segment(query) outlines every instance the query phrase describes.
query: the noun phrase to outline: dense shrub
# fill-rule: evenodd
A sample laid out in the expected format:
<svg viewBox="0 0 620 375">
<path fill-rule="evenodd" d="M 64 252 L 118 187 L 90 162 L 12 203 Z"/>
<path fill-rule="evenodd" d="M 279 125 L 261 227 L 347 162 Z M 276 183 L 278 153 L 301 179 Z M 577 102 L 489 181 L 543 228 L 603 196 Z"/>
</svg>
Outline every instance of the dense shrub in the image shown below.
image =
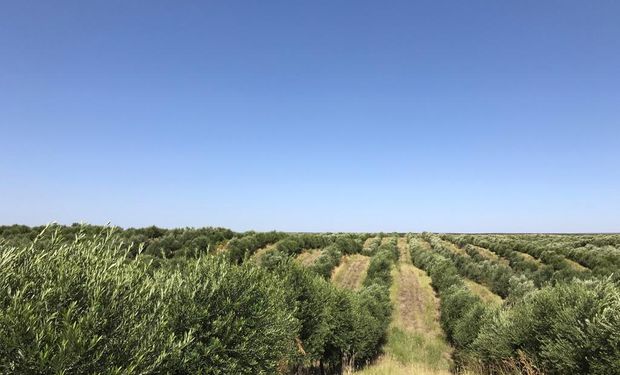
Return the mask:
<svg viewBox="0 0 620 375">
<path fill-rule="evenodd" d="M 303 350 L 299 350 L 293 362 L 295 371 L 311 370 L 318 366 L 319 372 L 332 373 L 341 373 L 343 363 L 352 366 L 366 364 L 380 353 L 391 317 L 392 308 L 388 289 L 391 282 L 390 273 L 394 260 L 393 251 L 386 251 L 374 257 L 375 267 L 367 273 L 370 277 L 363 288 L 356 292 L 340 289 L 329 282 L 333 268 L 338 265 L 343 253 L 361 252 L 361 239 L 355 236 L 338 235 L 333 243 L 323 249 L 320 257 L 316 259 L 312 265 L 306 268 L 276 255 L 269 255 L 270 258 L 278 257 L 278 261 L 268 262 L 271 268 L 285 281 L 290 298 L 290 304 L 296 306 L 296 316 L 301 325 L 299 344 Z M 278 250 L 273 254 L 284 254 Z"/>
<path fill-rule="evenodd" d="M 202 258 L 152 270 L 147 262 L 127 260 L 128 251 L 112 233 L 104 237 L 77 236 L 74 242 L 64 242 L 57 236 L 52 240 L 19 248 L 3 246 L 0 250 L 0 373 L 169 373 L 240 374 L 273 373 L 280 360 L 288 356 L 295 335 L 297 324 L 287 303 L 281 281 L 264 271 L 250 265 L 242 267 L 232 266 L 221 259 Z"/>
<path fill-rule="evenodd" d="M 597 247 L 591 244 L 587 244 L 587 245 L 579 247 L 567 249 L 563 252 L 567 257 L 591 269 L 596 275 L 605 277 L 611 275 L 616 280 L 620 280 L 620 275 L 618 275 L 618 271 L 620 268 L 620 249 L 609 245 L 601 247 Z"/>
<path fill-rule="evenodd" d="M 129 250 L 129 255 L 134 256 L 142 249 L 144 253 L 157 257 L 192 256 L 208 253 L 227 240 L 235 235 L 230 229 L 206 227 L 202 228 L 165 229 L 152 226 L 143 228 L 133 228 L 123 229 L 116 226 L 113 235 L 124 242 Z M 54 235 L 57 242 L 72 242 L 77 235 L 95 236 L 107 231 L 108 227 L 80 224 L 75 224 L 67 226 L 52 224 L 45 233 L 41 234 L 46 227 L 30 227 L 18 225 L 8 226 L 0 226 L 0 238 L 4 239 L 6 244 L 16 246 L 25 246 L 29 244 L 36 238 L 40 244 L 49 243 Z"/>
<path fill-rule="evenodd" d="M 295 316 L 300 324 L 297 340 L 297 350 L 290 359 L 289 367 L 297 373 L 318 368 L 328 373 L 341 373 L 343 362 L 357 365 L 366 363 L 378 354 L 384 341 L 391 314 L 391 304 L 388 290 L 384 287 L 374 285 L 355 292 L 338 288 L 311 270 L 306 269 L 291 260 L 280 263 L 274 271 L 284 283 L 288 304 L 295 307 Z"/>
<path fill-rule="evenodd" d="M 391 319 L 392 307 L 389 294 L 389 290 L 385 287 L 380 285 L 375 284 L 364 287 L 358 292 L 355 300 L 354 329 L 354 348 L 353 357 L 357 365 L 367 364 L 380 353 L 381 347 L 385 341 L 388 327 Z"/>
<path fill-rule="evenodd" d="M 361 252 L 363 246 L 361 238 L 357 236 L 353 235 L 341 234 L 336 237 L 335 244 L 341 252 L 345 255 L 353 254 L 357 254 Z"/>
<path fill-rule="evenodd" d="M 361 253 L 366 256 L 373 256 L 377 251 L 382 241 L 382 236 L 378 236 L 371 239 L 366 242 L 366 246 L 362 249 Z"/>
<path fill-rule="evenodd" d="M 304 250 L 322 248 L 334 242 L 336 238 L 334 236 L 313 234 L 301 234 L 297 235 L 291 235 L 279 241 L 275 245 L 275 249 L 290 256 L 295 256 L 299 254 Z"/>
<path fill-rule="evenodd" d="M 170 315 L 170 325 L 177 336 L 191 332 L 191 341 L 182 351 L 182 360 L 177 367 L 184 374 L 271 374 L 275 372 L 280 361 L 291 356 L 299 322 L 293 316 L 294 311 L 286 299 L 285 284 L 273 275 L 249 263 L 239 267 L 229 265 L 224 259 L 202 258 L 195 261 L 190 261 L 187 266 L 171 272 L 156 273 L 156 279 L 176 281 L 178 286 L 174 295 L 167 296 L 167 301 L 172 307 Z"/>
<path fill-rule="evenodd" d="M 371 258 L 364 283 L 365 286 L 376 284 L 389 288 L 392 282 L 391 270 L 394 263 L 393 257 L 390 252 L 383 251 L 377 253 Z"/>
<path fill-rule="evenodd" d="M 553 374 L 580 373 L 585 374 L 620 374 L 620 294 L 616 286 L 611 281 L 574 281 L 568 283 L 546 288 L 530 293 L 512 308 L 499 311 L 497 317 L 484 326 L 473 348 L 483 360 L 496 365 L 507 360 L 516 358 L 519 351 L 524 352 L 544 373 Z"/>
<path fill-rule="evenodd" d="M 375 253 L 371 258 L 364 283 L 365 286 L 376 284 L 389 288 L 392 282 L 392 278 L 391 271 L 394 264 L 398 261 L 399 253 L 396 243 L 396 238 L 392 238 L 389 242 L 380 245 Z"/>
<path fill-rule="evenodd" d="M 332 271 L 340 262 L 342 257 L 342 252 L 337 245 L 331 245 L 322 250 L 321 254 L 314 262 L 309 268 L 326 279 L 330 279 Z"/>
<path fill-rule="evenodd" d="M 274 247 L 276 250 L 281 252 L 290 256 L 294 256 L 300 253 L 304 248 L 304 240 L 297 236 L 292 236 L 283 239 L 277 242 Z"/>
<path fill-rule="evenodd" d="M 152 279 L 142 262 L 126 262 L 117 244 L 108 237 L 88 240 L 80 239 L 72 243 L 48 242 L 44 245 L 37 243 L 21 248 L 3 248 L 0 252 L 0 373 L 58 373 L 65 371 L 76 373 L 96 373 L 147 372 L 169 368 L 189 342 L 185 335 L 175 336 L 167 321 L 171 307 L 160 298 L 175 286 L 170 283 L 161 284 Z"/>
</svg>

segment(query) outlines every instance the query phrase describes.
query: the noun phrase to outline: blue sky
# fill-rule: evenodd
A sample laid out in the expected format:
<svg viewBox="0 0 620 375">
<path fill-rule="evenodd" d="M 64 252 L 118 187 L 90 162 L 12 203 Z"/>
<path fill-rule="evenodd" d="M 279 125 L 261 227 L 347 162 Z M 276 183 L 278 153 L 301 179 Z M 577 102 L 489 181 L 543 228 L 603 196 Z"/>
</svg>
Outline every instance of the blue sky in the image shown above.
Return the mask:
<svg viewBox="0 0 620 375">
<path fill-rule="evenodd" d="M 224 2 L 108 1 L 17 1 L 3 4 L 0 20 L 0 224 L 42 224 L 50 221 L 104 223 L 126 226 L 226 226 L 237 230 L 362 231 L 620 231 L 620 1 L 228 1 Z"/>
</svg>

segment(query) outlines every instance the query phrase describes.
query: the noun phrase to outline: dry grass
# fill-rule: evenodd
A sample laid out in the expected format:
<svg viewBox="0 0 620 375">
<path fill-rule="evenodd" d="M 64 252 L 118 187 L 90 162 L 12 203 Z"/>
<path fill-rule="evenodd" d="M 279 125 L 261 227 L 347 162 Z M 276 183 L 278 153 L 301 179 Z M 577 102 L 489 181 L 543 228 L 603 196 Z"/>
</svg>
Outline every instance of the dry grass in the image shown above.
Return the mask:
<svg viewBox="0 0 620 375">
<path fill-rule="evenodd" d="M 480 297 L 484 301 L 488 303 L 495 304 L 502 304 L 503 300 L 501 297 L 494 293 L 485 286 L 477 283 L 474 281 L 468 279 L 464 279 L 464 281 L 467 286 L 472 292 Z"/>
<path fill-rule="evenodd" d="M 425 250 L 430 251 L 432 250 L 432 248 L 431 244 L 427 241 L 423 239 L 416 238 L 416 239 L 422 246 Z"/>
<path fill-rule="evenodd" d="M 354 290 L 360 289 L 362 283 L 366 277 L 367 270 L 369 265 L 370 259 L 369 257 L 358 254 L 353 254 L 355 255 L 344 256 L 339 266 L 334 269 L 332 273 L 332 282 L 336 285 L 343 288 Z"/>
<path fill-rule="evenodd" d="M 432 247 L 429 242 L 423 239 L 418 237 L 415 237 L 410 240 L 415 242 L 425 251 L 431 251 L 432 249 Z"/>
<path fill-rule="evenodd" d="M 500 375 L 543 375 L 544 373 L 534 365 L 533 361 L 521 350 L 517 350 L 518 356 L 517 358 L 510 358 L 505 360 L 501 363 L 488 367 L 483 366 L 479 363 L 471 363 L 466 366 L 467 368 L 458 372 L 458 374 L 463 375 L 493 374 Z"/>
<path fill-rule="evenodd" d="M 257 264 L 261 264 L 261 258 L 267 253 L 275 250 L 275 246 L 272 244 L 258 250 L 252 255 L 250 259 Z"/>
<path fill-rule="evenodd" d="M 588 270 L 588 268 L 570 259 L 565 258 L 566 263 L 574 270 L 580 272 L 584 272 Z"/>
<path fill-rule="evenodd" d="M 376 363 L 356 373 L 360 375 L 437 375 L 448 375 L 451 373 L 446 369 L 435 369 L 421 363 L 405 364 L 388 355 L 386 355 L 378 359 Z"/>
<path fill-rule="evenodd" d="M 407 242 L 404 238 L 397 244 L 401 253 L 401 259 L 405 258 L 408 262 L 401 260 L 398 269 L 394 270 L 393 277 L 392 299 L 395 303 L 394 324 L 410 332 L 420 333 L 432 337 L 442 336 L 443 335 L 439 322 L 439 302 L 431 285 L 431 278 L 422 270 L 412 265 L 408 250 Z"/>
<path fill-rule="evenodd" d="M 542 266 L 542 262 L 538 259 L 534 257 L 529 254 L 517 251 L 516 253 L 520 256 L 526 261 L 536 265 L 538 267 Z"/>
<path fill-rule="evenodd" d="M 319 249 L 314 249 L 310 250 L 307 250 L 298 255 L 295 260 L 297 262 L 303 266 L 307 267 L 312 265 L 320 256 L 321 254 L 321 250 Z"/>
<path fill-rule="evenodd" d="M 402 264 L 400 270 L 396 271 L 394 276 L 395 284 L 395 296 L 396 308 L 394 316 L 394 320 L 395 324 L 410 332 L 420 333 L 430 337 L 442 336 L 442 331 L 438 323 L 439 313 L 438 307 L 439 303 L 431 286 L 431 279 L 421 270 L 409 264 Z"/>
</svg>

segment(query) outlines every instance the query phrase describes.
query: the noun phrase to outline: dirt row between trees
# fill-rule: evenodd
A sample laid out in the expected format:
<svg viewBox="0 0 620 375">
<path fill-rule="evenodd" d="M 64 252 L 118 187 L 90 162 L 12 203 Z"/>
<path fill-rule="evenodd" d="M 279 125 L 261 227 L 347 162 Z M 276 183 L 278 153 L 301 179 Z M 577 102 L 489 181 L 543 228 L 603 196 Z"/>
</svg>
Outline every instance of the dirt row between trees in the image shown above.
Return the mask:
<svg viewBox="0 0 620 375">
<path fill-rule="evenodd" d="M 431 286 L 431 280 L 425 272 L 412 265 L 406 237 L 398 238 L 398 247 L 400 254 L 400 260 L 392 272 L 393 280 L 391 291 L 391 297 L 394 308 L 392 322 L 388 332 L 388 341 L 385 347 L 385 354 L 374 364 L 359 372 L 360 375 L 449 374 L 451 349 L 445 340 L 439 321 L 439 302 Z"/>
<path fill-rule="evenodd" d="M 428 277 L 423 271 L 409 264 L 400 264 L 400 270 L 396 270 L 394 282 L 396 283 L 396 300 L 394 317 L 399 326 L 410 332 L 415 332 L 427 335 L 430 329 L 439 318 L 438 305 L 438 299 L 435 297 L 434 292 L 430 286 L 430 280 L 421 280 Z"/>
<path fill-rule="evenodd" d="M 584 272 L 590 269 L 582 265 L 571 259 L 564 257 L 564 259 L 569 266 L 576 271 L 580 272 Z"/>
<path fill-rule="evenodd" d="M 275 251 L 275 246 L 274 244 L 270 244 L 258 250 L 249 258 L 257 264 L 261 264 L 261 260 L 264 255 L 271 251 Z"/>
<path fill-rule="evenodd" d="M 355 254 L 351 255 L 343 256 L 341 263 L 332 271 L 332 282 L 336 285 L 340 287 L 352 290 L 356 290 L 360 288 L 366 276 L 367 270 L 369 265 L 370 259 L 369 257 L 359 254 Z"/>
<path fill-rule="evenodd" d="M 441 243 L 445 245 L 447 249 L 455 254 L 469 258 L 470 256 L 466 251 L 455 244 L 449 241 L 444 240 L 440 238 Z"/>
<path fill-rule="evenodd" d="M 543 264 L 541 260 L 532 256 L 532 255 L 522 252 L 520 252 L 516 251 L 515 253 L 517 254 L 526 261 L 531 263 L 537 266 L 538 267 L 542 266 Z"/>
<path fill-rule="evenodd" d="M 492 304 L 498 304 L 498 305 L 502 304 L 503 300 L 500 296 L 491 291 L 487 286 L 483 285 L 472 280 L 471 279 L 463 278 L 465 284 L 472 292 L 478 296 L 485 302 Z"/>
<path fill-rule="evenodd" d="M 305 267 L 308 267 L 312 265 L 316 260 L 316 259 L 320 257 L 322 253 L 321 249 L 313 249 L 311 250 L 307 250 L 298 255 L 295 260 L 300 264 Z"/>
</svg>

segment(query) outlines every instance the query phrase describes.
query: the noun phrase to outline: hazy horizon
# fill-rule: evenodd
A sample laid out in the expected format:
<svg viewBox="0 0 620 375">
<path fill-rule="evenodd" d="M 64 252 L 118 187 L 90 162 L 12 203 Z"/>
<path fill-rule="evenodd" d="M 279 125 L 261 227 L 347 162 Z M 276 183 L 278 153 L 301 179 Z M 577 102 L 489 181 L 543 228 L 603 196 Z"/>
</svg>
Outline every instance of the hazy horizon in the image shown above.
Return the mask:
<svg viewBox="0 0 620 375">
<path fill-rule="evenodd" d="M 477 232 L 469 231 L 471 232 L 429 231 L 419 231 L 415 230 L 403 231 L 391 231 L 387 230 L 379 231 L 300 231 L 289 230 L 291 231 L 280 230 L 276 228 L 270 229 L 256 230 L 251 228 L 247 229 L 239 229 L 223 227 L 215 225 L 195 226 L 180 227 L 149 225 L 134 227 L 136 226 L 122 226 L 111 223 L 103 223 L 103 224 L 79 222 L 71 223 L 64 223 L 52 222 L 41 224 L 31 224 L 31 225 L 19 223 L 3 224 L 8 226 L 15 225 L 25 225 L 31 227 L 37 227 L 55 224 L 69 226 L 76 224 L 80 224 L 117 227 L 123 229 L 131 229 L 144 228 L 153 226 L 165 229 L 180 229 L 191 228 L 196 229 L 209 227 L 230 229 L 239 233 L 255 231 L 258 232 L 268 232 L 273 231 L 289 233 L 375 233 L 422 233 L 426 232 L 431 233 L 477 235 L 511 235 L 515 234 L 536 235 L 598 235 L 611 235 L 620 234 L 620 232 Z"/>
<path fill-rule="evenodd" d="M 0 225 L 88 222 L 133 227 L 155 225 L 163 227 L 212 226 L 243 230 L 398 232 L 612 233 L 620 231 L 620 3 L 611 1 L 435 2 L 242 2 L 211 3 L 195 2 L 22 2 L 6 3 L 0 16 L 2 56 L 0 60 L 0 145 Z"/>
</svg>

